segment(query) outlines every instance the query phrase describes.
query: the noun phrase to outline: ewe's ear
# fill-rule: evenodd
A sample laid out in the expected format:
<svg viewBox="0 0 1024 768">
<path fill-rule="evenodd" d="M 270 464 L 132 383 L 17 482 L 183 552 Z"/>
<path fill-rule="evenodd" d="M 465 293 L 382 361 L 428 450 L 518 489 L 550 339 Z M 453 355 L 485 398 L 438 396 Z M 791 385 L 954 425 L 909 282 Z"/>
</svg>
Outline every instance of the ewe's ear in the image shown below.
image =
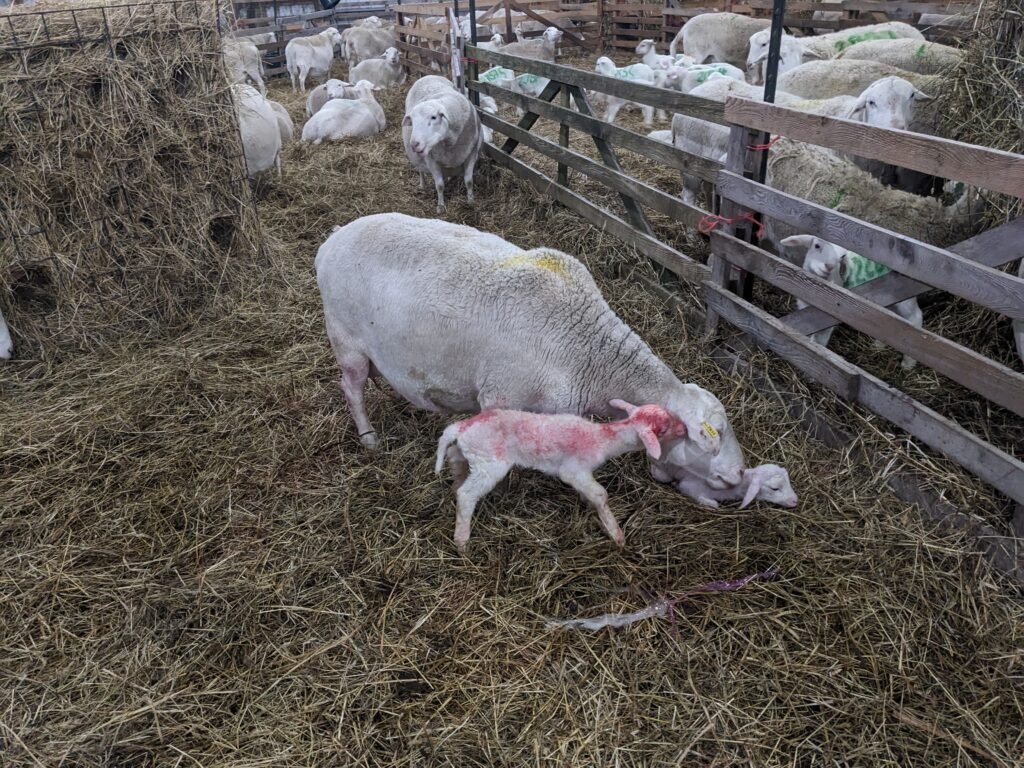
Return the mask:
<svg viewBox="0 0 1024 768">
<path fill-rule="evenodd" d="M 814 236 L 805 234 L 799 234 L 784 238 L 780 241 L 781 245 L 790 247 L 799 246 L 809 248 L 812 244 Z"/>
<path fill-rule="evenodd" d="M 683 419 L 687 429 L 687 434 L 688 438 L 693 440 L 702 451 L 712 456 L 718 455 L 721 449 L 721 439 L 717 431 L 712 425 L 705 421 L 695 422 L 691 419 Z"/>
<path fill-rule="evenodd" d="M 935 98 L 931 95 L 926 94 L 919 90 L 915 90 L 913 96 L 915 101 L 921 102 L 925 102 L 933 100 Z"/>
<path fill-rule="evenodd" d="M 851 112 L 851 117 L 857 116 L 865 111 L 867 105 L 867 101 L 864 96 L 860 96 L 856 101 Z"/>
<path fill-rule="evenodd" d="M 608 402 L 610 406 L 618 410 L 622 411 L 631 416 L 637 409 L 637 407 L 621 399 L 614 399 Z"/>
<path fill-rule="evenodd" d="M 410 127 L 412 124 L 411 117 L 410 115 L 406 115 L 403 119 L 402 124 L 403 127 Z"/>
<path fill-rule="evenodd" d="M 754 477 L 752 478 L 749 486 L 741 504 L 740 509 L 744 509 L 755 500 L 761 488 L 761 479 L 760 475 L 755 473 Z"/>
<path fill-rule="evenodd" d="M 653 430 L 648 425 L 637 425 L 637 433 L 647 452 L 650 457 L 656 460 L 660 459 L 661 455 L 661 446 L 659 441 Z"/>
</svg>

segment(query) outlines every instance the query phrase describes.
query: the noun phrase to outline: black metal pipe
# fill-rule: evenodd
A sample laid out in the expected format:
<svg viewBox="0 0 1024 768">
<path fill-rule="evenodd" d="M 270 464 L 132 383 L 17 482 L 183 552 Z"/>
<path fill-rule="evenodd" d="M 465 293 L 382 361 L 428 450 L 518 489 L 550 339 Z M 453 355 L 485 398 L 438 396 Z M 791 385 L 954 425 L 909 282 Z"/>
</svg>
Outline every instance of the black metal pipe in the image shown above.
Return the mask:
<svg viewBox="0 0 1024 768">
<path fill-rule="evenodd" d="M 469 14 L 471 25 L 470 41 L 473 46 L 477 45 L 476 5 L 475 0 L 469 0 Z"/>
<path fill-rule="evenodd" d="M 767 65 L 764 86 L 764 102 L 774 103 L 778 73 L 779 60 L 783 30 L 783 23 L 786 5 L 785 0 L 774 0 Z"/>
</svg>

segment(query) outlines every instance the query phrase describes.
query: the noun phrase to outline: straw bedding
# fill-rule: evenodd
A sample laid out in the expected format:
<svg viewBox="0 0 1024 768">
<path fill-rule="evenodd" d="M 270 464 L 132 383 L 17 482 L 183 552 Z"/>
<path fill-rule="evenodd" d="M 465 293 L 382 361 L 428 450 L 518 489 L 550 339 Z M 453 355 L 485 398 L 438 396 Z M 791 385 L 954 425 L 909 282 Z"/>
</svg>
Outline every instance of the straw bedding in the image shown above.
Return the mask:
<svg viewBox="0 0 1024 768">
<path fill-rule="evenodd" d="M 32 355 L 91 348 L 128 333 L 139 336 L 172 333 L 191 322 L 234 276 L 238 255 L 250 257 L 258 241 L 229 95 L 216 62 L 219 41 L 209 8 L 189 0 L 101 12 L 73 5 L 75 12 L 13 15 L 0 28 L 0 272 L 6 279 L 0 288 L 0 302 L 11 325 L 19 330 L 18 347 Z"/>
<path fill-rule="evenodd" d="M 26 356 L 0 370 L 0 754 L 7 765 L 129 766 L 859 765 L 1014 766 L 1022 752 L 1024 610 L 1011 584 L 994 575 L 962 536 L 931 531 L 864 466 L 815 442 L 744 375 L 722 376 L 673 313 L 636 284 L 651 271 L 636 254 L 491 167 L 479 173 L 477 206 L 469 206 L 460 187 L 449 188 L 449 218 L 498 233 L 524 246 L 548 244 L 582 257 L 616 309 L 676 371 L 713 389 L 724 400 L 752 462 L 775 461 L 787 465 L 802 501 L 799 508 L 707 511 L 650 480 L 637 455 L 613 462 L 599 473 L 626 533 L 627 549 L 618 553 L 575 493 L 554 480 L 522 471 L 482 502 L 465 559 L 452 546 L 454 495 L 430 470 L 443 418 L 414 410 L 371 387 L 368 410 L 384 441 L 375 455 L 361 449 L 339 390 L 311 269 L 314 251 L 333 225 L 381 210 L 433 217 L 434 191 L 420 190 L 402 154 L 398 127 L 403 93 L 384 98 L 389 128 L 374 140 L 313 148 L 293 143 L 284 155 L 286 178 L 263 181 L 257 198 L 269 264 L 245 260 L 202 319 L 173 338 L 114 338 L 101 348 L 59 360 Z M 657 618 L 614 633 L 549 632 L 543 620 L 637 608 L 659 595 L 772 567 L 781 568 L 780 580 L 682 604 L 673 624 Z M 892 437 L 866 428 L 862 445 L 900 467 L 916 461 Z M 270 89 L 300 119 L 304 101 L 277 81 Z M 958 487 L 978 510 L 992 503 L 980 490 Z M 844 411 L 844 406 L 823 395 L 822 408 Z"/>
</svg>

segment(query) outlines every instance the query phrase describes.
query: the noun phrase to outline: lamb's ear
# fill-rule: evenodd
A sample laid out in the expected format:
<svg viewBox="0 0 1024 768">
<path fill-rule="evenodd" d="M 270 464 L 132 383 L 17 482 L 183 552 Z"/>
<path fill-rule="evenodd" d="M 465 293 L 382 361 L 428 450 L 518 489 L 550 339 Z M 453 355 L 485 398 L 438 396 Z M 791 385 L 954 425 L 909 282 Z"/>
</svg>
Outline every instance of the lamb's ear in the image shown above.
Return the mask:
<svg viewBox="0 0 1024 768">
<path fill-rule="evenodd" d="M 913 97 L 915 101 L 920 102 L 925 102 L 930 101 L 934 99 L 934 97 L 923 92 L 919 90 L 915 90 Z"/>
<path fill-rule="evenodd" d="M 656 460 L 660 459 L 661 453 L 661 446 L 659 441 L 653 430 L 648 425 L 637 425 L 637 433 L 647 452 L 650 457 Z"/>
<path fill-rule="evenodd" d="M 740 506 L 740 509 L 744 509 L 755 500 L 761 488 L 761 476 L 755 473 L 752 479 Z"/>
<path fill-rule="evenodd" d="M 860 96 L 856 101 L 850 114 L 850 118 L 854 118 L 860 115 L 866 109 L 867 101 L 864 96 Z"/>
<path fill-rule="evenodd" d="M 799 234 L 784 238 L 780 241 L 781 245 L 790 247 L 797 246 L 808 248 L 812 245 L 814 236 L 805 234 Z"/>
<path fill-rule="evenodd" d="M 614 399 L 609 401 L 610 406 L 625 413 L 630 416 L 637 410 L 637 407 L 621 399 Z"/>
<path fill-rule="evenodd" d="M 406 115 L 403 119 L 402 124 L 403 127 L 410 127 L 412 124 L 411 117 L 410 115 Z"/>
<path fill-rule="evenodd" d="M 805 63 L 812 60 L 817 60 L 822 59 L 826 57 L 820 53 L 812 50 L 804 50 L 801 54 L 801 62 Z"/>
</svg>

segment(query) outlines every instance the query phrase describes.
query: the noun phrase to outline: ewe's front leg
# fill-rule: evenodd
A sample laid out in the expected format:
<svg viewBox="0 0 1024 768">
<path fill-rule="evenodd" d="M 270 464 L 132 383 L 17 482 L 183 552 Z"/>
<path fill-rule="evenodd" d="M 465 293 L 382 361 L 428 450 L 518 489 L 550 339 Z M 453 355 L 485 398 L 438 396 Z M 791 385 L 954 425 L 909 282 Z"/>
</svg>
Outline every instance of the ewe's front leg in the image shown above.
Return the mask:
<svg viewBox="0 0 1024 768">
<path fill-rule="evenodd" d="M 477 158 L 476 154 L 465 163 L 463 176 L 467 192 L 467 200 L 470 202 L 474 202 L 474 189 L 473 174 Z"/>
<path fill-rule="evenodd" d="M 435 188 L 437 195 L 437 212 L 442 214 L 446 209 L 444 194 L 444 185 L 445 181 L 443 173 L 438 165 L 429 161 L 427 164 L 434 182 Z"/>
<path fill-rule="evenodd" d="M 564 470 L 559 473 L 560 479 L 578 491 L 596 510 L 603 528 L 619 547 L 623 547 L 625 543 L 624 535 L 608 505 L 608 496 L 606 491 L 593 477 L 589 472 L 578 470 Z"/>
</svg>

